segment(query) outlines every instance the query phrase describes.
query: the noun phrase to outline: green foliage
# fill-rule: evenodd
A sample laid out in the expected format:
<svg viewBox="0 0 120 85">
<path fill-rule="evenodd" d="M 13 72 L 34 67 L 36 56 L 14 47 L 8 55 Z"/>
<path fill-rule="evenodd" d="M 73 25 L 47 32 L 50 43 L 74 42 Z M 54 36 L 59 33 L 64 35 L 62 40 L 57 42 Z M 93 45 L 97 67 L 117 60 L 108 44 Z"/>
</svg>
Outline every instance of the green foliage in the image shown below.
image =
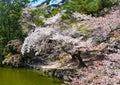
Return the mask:
<svg viewBox="0 0 120 85">
<path fill-rule="evenodd" d="M 48 18 L 54 16 L 61 11 L 56 7 L 57 8 L 52 8 L 48 7 L 44 12 L 44 15 L 42 15 L 46 18 Z"/>
<path fill-rule="evenodd" d="M 56 14 L 60 12 L 61 11 L 57 8 L 53 8 L 51 11 L 51 16 L 55 16 Z"/>
<path fill-rule="evenodd" d="M 39 19 L 39 18 L 35 20 L 35 24 L 38 25 L 43 25 L 44 24 L 42 19 Z"/>
<path fill-rule="evenodd" d="M 66 9 L 66 13 L 67 12 L 71 13 L 77 11 L 78 12 L 87 13 L 85 14 L 90 14 L 95 15 L 93 14 L 98 14 L 99 17 L 99 13 L 101 15 L 100 11 L 104 8 L 107 7 L 111 6 L 114 4 L 108 0 L 70 0 L 72 1 L 66 0 L 63 5 L 63 9 Z"/>
<path fill-rule="evenodd" d="M 42 25 L 43 24 L 43 20 L 40 18 L 38 17 L 40 16 L 44 16 L 45 12 L 44 14 L 45 11 L 42 9 L 36 9 L 34 10 L 30 10 L 31 13 L 33 17 L 33 22 L 37 25 Z"/>
<path fill-rule="evenodd" d="M 7 55 L 10 53 L 10 49 L 6 47 L 2 49 L 4 50 L 3 51 L 2 55 L 6 56 Z"/>
<path fill-rule="evenodd" d="M 71 17 L 72 16 L 68 13 L 64 13 L 66 14 L 62 15 L 61 19 L 62 17 L 62 20 L 70 19 Z"/>
<path fill-rule="evenodd" d="M 21 15 L 21 10 L 24 6 L 25 7 L 26 4 L 29 3 L 30 0 L 0 0 L 0 60 L 1 62 L 5 54 L 3 53 L 4 51 L 5 46 L 9 40 L 16 39 L 18 39 L 23 40 L 24 34 L 23 35 L 19 20 Z"/>
<path fill-rule="evenodd" d="M 63 21 L 65 19 L 70 19 L 71 17 L 71 13 L 76 12 L 76 11 L 79 12 L 87 14 L 91 14 L 95 16 L 103 16 L 103 13 L 100 11 L 106 7 L 112 6 L 114 3 L 109 0 L 63 0 L 61 1 L 62 5 L 53 5 L 51 6 L 53 7 L 49 6 L 48 7 L 44 9 L 45 8 L 34 10 L 34 13 L 36 13 L 37 17 L 42 16 L 44 16 L 46 18 L 52 17 L 53 16 L 60 12 L 61 9 L 66 11 L 64 15 L 62 17 Z M 49 5 L 49 4 L 51 0 L 45 0 L 44 4 L 43 2 L 42 5 L 45 4 Z M 41 20 L 37 20 L 37 25 L 39 21 L 41 25 L 41 22 L 42 24 Z"/>
</svg>

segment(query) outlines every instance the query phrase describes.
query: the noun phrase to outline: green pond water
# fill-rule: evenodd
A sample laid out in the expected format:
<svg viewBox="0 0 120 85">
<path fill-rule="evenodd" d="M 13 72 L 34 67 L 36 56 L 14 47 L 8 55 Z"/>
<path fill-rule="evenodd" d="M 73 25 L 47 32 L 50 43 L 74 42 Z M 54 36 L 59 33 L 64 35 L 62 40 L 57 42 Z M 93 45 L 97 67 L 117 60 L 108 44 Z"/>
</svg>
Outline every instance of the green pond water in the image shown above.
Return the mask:
<svg viewBox="0 0 120 85">
<path fill-rule="evenodd" d="M 35 71 L 36 70 L 28 69 L 18 69 L 4 68 L 0 68 L 0 85 L 61 85 L 61 82 L 55 79 L 50 78 L 42 76 L 41 75 L 41 74 Z"/>
</svg>

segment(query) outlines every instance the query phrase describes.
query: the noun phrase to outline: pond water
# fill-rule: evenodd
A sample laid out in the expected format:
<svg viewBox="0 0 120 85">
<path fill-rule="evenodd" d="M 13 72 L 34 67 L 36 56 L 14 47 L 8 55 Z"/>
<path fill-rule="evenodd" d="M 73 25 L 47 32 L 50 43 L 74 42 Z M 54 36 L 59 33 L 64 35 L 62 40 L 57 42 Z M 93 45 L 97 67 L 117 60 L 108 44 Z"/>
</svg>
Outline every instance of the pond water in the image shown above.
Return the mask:
<svg viewBox="0 0 120 85">
<path fill-rule="evenodd" d="M 39 73 L 34 70 L 30 69 L 18 69 L 4 68 L 0 68 L 0 85 L 61 85 L 61 82 L 51 78 L 41 76 Z"/>
</svg>

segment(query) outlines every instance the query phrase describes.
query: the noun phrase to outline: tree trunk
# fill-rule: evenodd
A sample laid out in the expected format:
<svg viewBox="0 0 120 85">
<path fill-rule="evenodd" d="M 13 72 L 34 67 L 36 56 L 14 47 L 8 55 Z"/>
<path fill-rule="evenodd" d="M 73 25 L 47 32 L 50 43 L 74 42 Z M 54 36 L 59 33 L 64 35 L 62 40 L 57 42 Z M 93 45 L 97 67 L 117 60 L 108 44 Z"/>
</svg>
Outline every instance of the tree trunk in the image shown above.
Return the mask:
<svg viewBox="0 0 120 85">
<path fill-rule="evenodd" d="M 84 64 L 83 60 L 81 56 L 81 52 L 79 50 L 77 53 L 76 51 L 73 55 L 72 53 L 72 59 L 75 60 L 76 58 L 80 61 L 79 62 L 78 68 L 85 67 L 86 67 L 85 62 Z"/>
</svg>

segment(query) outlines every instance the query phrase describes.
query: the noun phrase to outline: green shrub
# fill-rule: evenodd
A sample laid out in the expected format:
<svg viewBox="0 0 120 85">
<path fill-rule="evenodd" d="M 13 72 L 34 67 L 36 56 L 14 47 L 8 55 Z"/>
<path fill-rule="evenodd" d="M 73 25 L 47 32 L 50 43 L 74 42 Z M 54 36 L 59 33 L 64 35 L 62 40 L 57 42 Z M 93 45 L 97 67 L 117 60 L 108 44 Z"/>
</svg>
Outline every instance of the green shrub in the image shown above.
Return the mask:
<svg viewBox="0 0 120 85">
<path fill-rule="evenodd" d="M 54 16 L 58 13 L 60 12 L 59 8 L 55 7 L 54 8 L 46 7 L 48 8 L 41 9 L 39 8 L 34 10 L 30 10 L 30 12 L 31 12 L 33 16 L 39 16 L 37 17 L 41 16 L 45 16 L 43 17 L 48 18 Z"/>
<path fill-rule="evenodd" d="M 62 20 L 70 19 L 71 17 L 72 16 L 68 13 L 64 13 L 66 14 L 62 15 L 61 19 L 62 17 Z"/>
<path fill-rule="evenodd" d="M 44 24 L 42 19 L 39 19 L 39 18 L 35 20 L 35 24 L 38 25 L 43 25 Z"/>
<path fill-rule="evenodd" d="M 93 14 L 91 15 L 98 14 L 98 16 L 103 14 L 100 13 L 103 8 L 108 7 L 113 5 L 113 3 L 111 1 L 107 0 L 72 0 L 69 2 L 65 2 L 63 6 L 64 10 L 65 8 L 67 12 L 72 13 L 70 12 L 75 12 L 75 11 L 84 13 L 89 14 Z"/>
<path fill-rule="evenodd" d="M 2 55 L 3 53 L 3 49 L 0 45 L 0 64 L 1 66 L 4 56 Z"/>
<path fill-rule="evenodd" d="M 57 8 L 53 8 L 51 11 L 51 16 L 54 16 L 60 12 L 61 11 Z"/>
</svg>

